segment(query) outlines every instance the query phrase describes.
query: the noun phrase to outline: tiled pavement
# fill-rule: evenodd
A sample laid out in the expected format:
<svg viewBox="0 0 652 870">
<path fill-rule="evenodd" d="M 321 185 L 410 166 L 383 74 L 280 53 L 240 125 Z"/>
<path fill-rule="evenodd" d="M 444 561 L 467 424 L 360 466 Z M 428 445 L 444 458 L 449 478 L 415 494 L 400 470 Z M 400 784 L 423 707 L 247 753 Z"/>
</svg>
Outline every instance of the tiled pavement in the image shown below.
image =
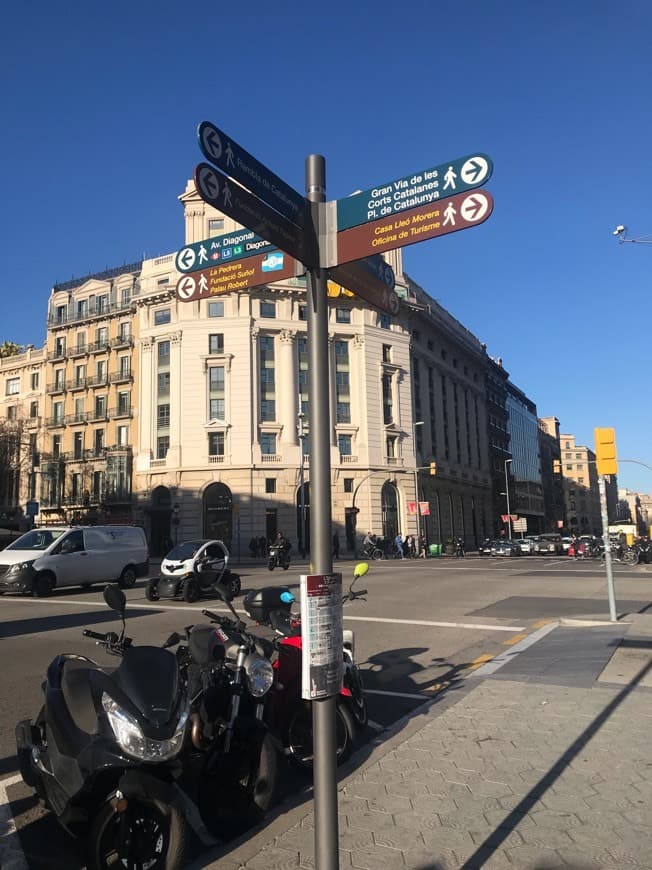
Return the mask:
<svg viewBox="0 0 652 870">
<path fill-rule="evenodd" d="M 652 691 L 639 686 L 652 667 L 649 630 L 626 638 L 636 651 L 636 674 L 620 667 L 618 685 L 598 680 L 627 629 L 622 625 L 603 628 L 557 628 L 496 674 L 470 681 L 466 690 L 431 706 L 378 746 L 342 784 L 339 797 L 340 867 L 368 870 L 503 870 L 520 870 L 652 868 Z M 314 867 L 312 803 L 308 802 L 284 811 L 243 842 L 214 853 L 213 860 L 196 865 L 224 870 L 279 870 Z M 562 661 L 564 644 L 566 660 L 588 661 L 570 680 L 567 667 L 559 680 L 548 669 L 544 682 L 535 682 L 527 671 L 539 668 L 547 648 Z M 582 657 L 583 637 L 592 654 Z M 596 644 L 603 647 L 602 659 L 596 655 Z"/>
</svg>

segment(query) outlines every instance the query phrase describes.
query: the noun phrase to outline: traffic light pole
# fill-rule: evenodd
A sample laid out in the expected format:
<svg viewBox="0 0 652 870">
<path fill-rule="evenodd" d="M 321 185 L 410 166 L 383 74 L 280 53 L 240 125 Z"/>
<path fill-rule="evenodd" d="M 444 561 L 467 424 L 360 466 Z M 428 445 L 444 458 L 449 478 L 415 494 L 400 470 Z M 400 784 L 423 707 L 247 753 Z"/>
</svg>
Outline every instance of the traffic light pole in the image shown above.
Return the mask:
<svg viewBox="0 0 652 870">
<path fill-rule="evenodd" d="M 616 623 L 617 617 L 611 555 L 611 545 L 608 524 L 608 514 L 606 490 L 606 484 L 604 475 L 599 475 L 598 480 L 602 523 L 606 573 L 607 577 L 607 586 L 610 615 L 610 620 Z"/>
</svg>

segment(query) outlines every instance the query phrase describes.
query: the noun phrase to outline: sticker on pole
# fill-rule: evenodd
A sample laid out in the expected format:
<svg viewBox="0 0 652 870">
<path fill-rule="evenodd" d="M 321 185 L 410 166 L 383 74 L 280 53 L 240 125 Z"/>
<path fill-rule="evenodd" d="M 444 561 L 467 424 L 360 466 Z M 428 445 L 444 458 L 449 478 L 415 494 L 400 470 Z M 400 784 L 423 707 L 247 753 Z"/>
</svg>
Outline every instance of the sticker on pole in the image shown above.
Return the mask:
<svg viewBox="0 0 652 870">
<path fill-rule="evenodd" d="M 342 575 L 338 573 L 318 575 L 301 575 L 300 582 L 302 625 L 302 698 L 311 700 L 335 696 L 341 691 L 343 678 Z"/>
</svg>

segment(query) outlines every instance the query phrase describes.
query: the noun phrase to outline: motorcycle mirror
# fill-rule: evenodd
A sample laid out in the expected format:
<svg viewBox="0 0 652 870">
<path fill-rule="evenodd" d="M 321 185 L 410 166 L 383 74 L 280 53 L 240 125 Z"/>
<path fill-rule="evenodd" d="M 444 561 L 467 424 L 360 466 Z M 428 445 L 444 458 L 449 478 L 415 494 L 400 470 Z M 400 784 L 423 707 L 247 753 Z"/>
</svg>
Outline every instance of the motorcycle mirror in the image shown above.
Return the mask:
<svg viewBox="0 0 652 870">
<path fill-rule="evenodd" d="M 177 632 L 173 632 L 168 638 L 165 642 L 163 646 L 164 648 L 168 648 L 177 644 L 182 640 L 181 636 Z"/>
<path fill-rule="evenodd" d="M 104 587 L 103 596 L 106 604 L 113 610 L 120 614 L 124 618 L 124 614 L 126 607 L 126 597 L 123 591 L 115 584 L 110 584 Z"/>
<path fill-rule="evenodd" d="M 357 579 L 367 574 L 369 567 L 369 563 L 363 562 L 356 564 L 354 571 L 354 577 Z"/>
</svg>

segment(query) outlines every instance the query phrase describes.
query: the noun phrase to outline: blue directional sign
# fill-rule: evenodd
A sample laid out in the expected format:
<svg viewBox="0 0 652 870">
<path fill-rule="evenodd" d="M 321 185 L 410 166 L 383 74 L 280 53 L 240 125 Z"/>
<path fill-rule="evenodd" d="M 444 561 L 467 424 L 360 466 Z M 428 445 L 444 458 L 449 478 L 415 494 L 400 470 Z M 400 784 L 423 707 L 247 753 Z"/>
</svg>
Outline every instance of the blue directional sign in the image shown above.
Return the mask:
<svg viewBox="0 0 652 870">
<path fill-rule="evenodd" d="M 350 196 L 337 201 L 337 229 L 343 230 L 382 218 L 389 217 L 480 186 L 492 175 L 493 163 L 486 154 L 477 153 L 451 161 Z"/>
<path fill-rule="evenodd" d="M 316 240 L 310 224 L 305 230 L 293 223 L 239 185 L 208 164 L 202 163 L 195 168 L 195 184 L 200 197 L 206 202 L 282 250 L 309 267 L 317 266 L 318 260 Z"/>
<path fill-rule="evenodd" d="M 175 264 L 178 271 L 185 273 L 192 272 L 224 264 L 228 262 L 271 252 L 277 250 L 272 244 L 248 229 L 237 230 L 195 243 L 189 244 L 177 252 Z"/>
<path fill-rule="evenodd" d="M 210 162 L 271 206 L 278 212 L 298 226 L 304 226 L 307 214 L 307 200 L 299 193 L 231 139 L 222 131 L 210 122 L 204 121 L 199 125 L 198 132 L 199 144 L 204 155 Z"/>
</svg>

